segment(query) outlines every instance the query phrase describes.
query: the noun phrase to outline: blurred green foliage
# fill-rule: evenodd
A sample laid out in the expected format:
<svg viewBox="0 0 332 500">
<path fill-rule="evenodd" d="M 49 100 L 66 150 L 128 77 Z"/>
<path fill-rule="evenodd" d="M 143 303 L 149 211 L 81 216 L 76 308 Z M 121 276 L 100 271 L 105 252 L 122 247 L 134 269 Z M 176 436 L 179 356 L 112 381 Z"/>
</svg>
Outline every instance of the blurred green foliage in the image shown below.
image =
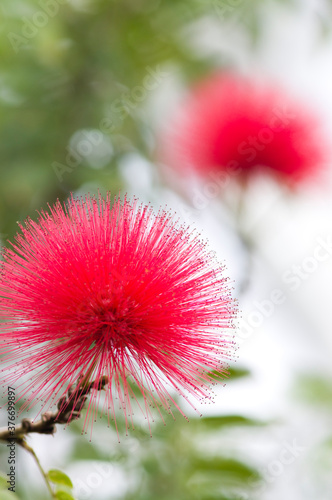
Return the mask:
<svg viewBox="0 0 332 500">
<path fill-rule="evenodd" d="M 294 395 L 301 400 L 316 407 L 322 407 L 328 410 L 332 410 L 332 379 L 320 374 L 303 374 L 298 377 L 294 391 Z"/>
<path fill-rule="evenodd" d="M 127 0 L 120 2 L 113 0 L 39 0 L 1 0 L 0 56 L 2 63 L 0 78 L 0 130 L 1 136 L 0 231 L 3 240 L 16 233 L 16 222 L 34 214 L 35 210 L 54 202 L 56 198 L 65 199 L 69 193 L 87 185 L 96 185 L 116 193 L 122 186 L 116 168 L 119 158 L 129 150 L 137 149 L 149 156 L 151 147 L 146 138 L 150 128 L 139 111 L 149 92 L 144 80 L 152 72 L 158 72 L 168 65 L 185 80 L 196 78 L 213 67 L 232 64 L 227 56 L 222 60 L 200 55 L 191 45 L 187 28 L 203 18 L 210 17 L 222 27 L 224 22 L 230 22 L 231 29 L 245 29 L 254 43 L 260 29 L 260 18 L 257 10 L 263 0 L 238 1 L 228 0 Z M 84 157 L 67 162 L 71 139 L 78 130 L 92 130 L 104 132 L 112 143 L 113 153 L 102 169 L 91 168 Z M 68 169 L 60 172 L 54 170 L 54 161 Z M 162 79 L 160 75 L 155 80 L 156 88 Z M 150 78 L 150 89 L 154 84 Z"/>
<path fill-rule="evenodd" d="M 166 426 L 159 420 L 152 427 L 152 439 L 147 427 L 138 425 L 135 430 L 129 430 L 129 438 L 121 437 L 121 443 L 113 447 L 108 454 L 99 450 L 82 438 L 77 440 L 70 458 L 70 462 L 78 460 L 99 460 L 121 465 L 127 478 L 136 478 L 124 496 L 124 500 L 155 500 L 156 498 L 164 500 L 175 499 L 187 500 L 194 499 L 222 499 L 226 500 L 237 499 L 251 491 L 261 476 L 256 469 L 237 455 L 229 446 L 225 448 L 224 439 L 231 427 L 252 425 L 252 421 L 236 416 L 229 416 L 219 420 L 211 418 L 191 418 L 189 423 L 182 418 L 175 421 L 170 417 L 166 419 Z M 215 448 L 205 445 L 211 439 L 215 441 Z"/>
<path fill-rule="evenodd" d="M 71 479 L 75 483 L 70 472 L 71 464 L 81 464 L 92 461 L 110 464 L 115 467 L 120 467 L 128 481 L 127 492 L 122 496 L 123 500 L 167 500 L 174 499 L 189 500 L 193 499 L 202 500 L 238 500 L 251 497 L 262 476 L 251 463 L 251 458 L 245 447 L 229 437 L 230 429 L 247 431 L 255 427 L 258 433 L 266 424 L 240 415 L 226 415 L 198 417 L 191 417 L 188 423 L 177 411 L 176 419 L 169 415 L 165 417 L 164 423 L 160 417 L 151 422 L 151 430 L 146 420 L 134 417 L 135 427 L 127 429 L 124 413 L 120 410 L 117 415 L 117 427 L 121 443 L 119 443 L 113 422 L 109 428 L 106 416 L 96 421 L 93 431 L 93 440 L 89 442 L 89 436 L 82 436 L 82 420 L 72 422 L 66 431 L 70 433 L 72 443 L 61 465 L 63 472 L 55 470 L 48 471 L 48 477 L 64 494 L 71 495 Z M 24 482 L 21 477 L 17 482 L 17 492 L 21 500 L 29 500 L 32 494 L 35 500 L 45 500 L 46 488 L 34 487 L 34 481 Z M 232 368 L 235 384 L 249 372 L 244 369 Z M 20 459 L 30 460 L 30 456 L 23 450 L 17 449 Z M 0 447 L 0 457 L 4 465 L 6 458 L 6 447 Z M 103 481 L 112 482 L 112 474 Z M 33 446 L 33 435 L 28 440 Z M 45 440 L 53 438 L 45 436 Z M 140 404 L 144 405 L 143 401 L 139 400 Z"/>
<path fill-rule="evenodd" d="M 230 30 L 243 30 L 253 51 L 259 44 L 263 19 L 260 10 L 264 0 L 93 0 L 1 0 L 0 55 L 1 60 L 0 83 L 0 155 L 0 239 L 12 238 L 17 229 L 16 222 L 35 215 L 35 211 L 60 198 L 64 201 L 71 191 L 98 188 L 116 193 L 123 187 L 117 168 L 120 158 L 129 151 L 138 151 L 148 157 L 152 155 L 153 145 L 149 139 L 152 128 L 140 111 L 150 93 L 162 83 L 164 74 L 171 69 L 184 82 L 195 79 L 216 67 L 234 65 L 228 53 L 221 57 L 203 55 L 193 47 L 189 28 L 207 18 L 212 19 L 223 30 L 226 22 Z M 130 436 L 107 452 L 96 444 L 104 439 L 105 421 L 95 424 L 93 444 L 81 436 L 81 423 L 73 423 L 68 431 L 74 440 L 67 462 L 62 468 L 88 460 L 106 461 L 121 466 L 127 477 L 139 478 L 130 488 L 122 500 L 224 500 L 257 499 L 254 488 L 261 476 L 251 462 L 244 447 L 237 452 L 230 446 L 225 446 L 225 438 L 231 429 L 264 429 L 264 423 L 239 415 L 219 415 L 198 419 L 170 421 L 165 428 L 161 422 L 153 426 L 153 440 L 147 427 L 138 427 Z M 98 131 L 111 143 L 112 154 L 106 154 L 101 167 L 92 163 L 84 154 L 73 156 L 73 138 L 77 131 L 91 132 L 90 144 L 93 149 Z M 331 384 L 312 379 L 305 382 L 302 389 L 317 402 L 332 405 Z M 248 370 L 232 369 L 229 380 L 244 378 L 249 375 Z M 32 492 L 20 483 L 18 489 L 19 499 L 29 500 Z M 45 494 L 36 488 L 32 491 L 34 500 L 45 500 Z M 0 447 L 1 464 L 6 464 L 6 447 Z M 125 434 L 125 420 L 119 415 L 118 428 Z M 322 32 L 327 33 L 328 20 L 321 19 Z M 0 499 L 16 497 L 1 490 Z M 273 0 L 277 2 L 297 5 L 295 0 Z M 211 440 L 216 443 L 213 451 L 205 444 Z"/>
<path fill-rule="evenodd" d="M 8 487 L 7 478 L 5 475 L 0 472 L 0 500 L 18 500 L 18 496 L 14 493 L 12 491 L 8 491 Z"/>
</svg>

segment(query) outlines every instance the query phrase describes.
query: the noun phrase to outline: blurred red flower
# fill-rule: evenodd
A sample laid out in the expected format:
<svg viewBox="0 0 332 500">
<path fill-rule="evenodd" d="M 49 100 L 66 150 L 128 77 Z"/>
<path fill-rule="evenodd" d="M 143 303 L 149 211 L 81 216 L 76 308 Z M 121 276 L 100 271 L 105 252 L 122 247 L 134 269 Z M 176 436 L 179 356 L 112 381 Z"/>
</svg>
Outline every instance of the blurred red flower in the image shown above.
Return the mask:
<svg viewBox="0 0 332 500">
<path fill-rule="evenodd" d="M 88 196 L 83 199 L 71 199 L 65 208 L 58 202 L 47 212 L 42 212 L 37 222 L 27 220 L 11 249 L 5 250 L 0 272 L 0 353 L 2 357 L 2 382 L 13 386 L 19 381 L 20 397 L 25 399 L 23 409 L 43 399 L 43 406 L 58 401 L 81 376 L 89 373 L 91 381 L 108 376 L 105 404 L 114 419 L 115 398 L 127 417 L 131 414 L 133 391 L 131 381 L 136 383 L 144 399 L 143 413 L 149 415 L 149 406 L 163 406 L 169 411 L 173 400 L 168 388 L 174 388 L 182 395 L 193 394 L 200 398 L 209 397 L 213 377 L 209 371 L 216 369 L 224 372 L 234 349 L 231 330 L 236 308 L 227 279 L 223 275 L 223 269 L 196 234 L 176 222 L 171 214 L 161 210 L 156 216 L 150 207 L 116 198 L 112 207 L 110 197 L 97 199 Z M 95 415 L 98 392 L 93 390 L 84 425 Z"/>
<path fill-rule="evenodd" d="M 302 180 L 310 178 L 324 161 L 325 154 L 321 139 L 317 133 L 318 120 L 299 105 L 293 102 L 277 88 L 268 88 L 234 74 L 223 73 L 213 75 L 193 88 L 172 122 L 172 131 L 167 133 L 162 142 L 161 158 L 164 163 L 172 165 L 178 169 L 193 168 L 205 176 L 212 169 L 226 172 L 242 180 L 255 172 L 268 171 L 274 174 L 280 179 L 293 185 Z"/>
</svg>

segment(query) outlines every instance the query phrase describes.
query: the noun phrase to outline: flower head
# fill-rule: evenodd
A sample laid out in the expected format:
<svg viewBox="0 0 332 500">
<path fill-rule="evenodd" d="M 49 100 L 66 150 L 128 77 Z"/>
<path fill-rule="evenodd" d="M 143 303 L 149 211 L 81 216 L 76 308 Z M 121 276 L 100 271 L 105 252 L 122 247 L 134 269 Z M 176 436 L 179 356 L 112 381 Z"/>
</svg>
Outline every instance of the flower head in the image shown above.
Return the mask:
<svg viewBox="0 0 332 500">
<path fill-rule="evenodd" d="M 291 185 L 311 177 L 323 162 L 325 157 L 321 139 L 317 134 L 318 120 L 292 101 L 277 88 L 267 88 L 241 77 L 231 74 L 218 73 L 200 83 L 190 93 L 172 124 L 172 132 L 167 134 L 162 146 L 162 159 L 164 163 L 170 164 L 178 169 L 191 168 L 206 176 L 212 169 L 225 171 L 236 178 L 242 180 L 260 171 L 266 171 Z"/>
<path fill-rule="evenodd" d="M 20 381 L 20 395 L 26 399 L 23 408 L 42 400 L 44 405 L 63 400 L 68 388 L 78 380 L 96 381 L 107 378 L 105 405 L 113 418 L 116 398 L 127 417 L 131 414 L 132 382 L 137 384 L 146 406 L 163 406 L 170 412 L 172 399 L 170 387 L 182 395 L 194 394 L 200 398 L 210 397 L 211 370 L 224 370 L 234 348 L 230 330 L 236 309 L 229 286 L 220 266 L 197 235 L 174 220 L 174 215 L 162 210 L 156 216 L 149 206 L 139 205 L 137 201 L 115 199 L 113 205 L 109 197 L 96 199 L 88 196 L 81 199 L 71 199 L 64 208 L 59 201 L 47 212 L 41 212 L 38 221 L 26 220 L 11 249 L 5 251 L 0 269 L 0 352 L 3 356 L 2 382 L 14 384 Z M 95 413 L 99 393 L 95 390 L 90 398 L 85 425 Z"/>
</svg>

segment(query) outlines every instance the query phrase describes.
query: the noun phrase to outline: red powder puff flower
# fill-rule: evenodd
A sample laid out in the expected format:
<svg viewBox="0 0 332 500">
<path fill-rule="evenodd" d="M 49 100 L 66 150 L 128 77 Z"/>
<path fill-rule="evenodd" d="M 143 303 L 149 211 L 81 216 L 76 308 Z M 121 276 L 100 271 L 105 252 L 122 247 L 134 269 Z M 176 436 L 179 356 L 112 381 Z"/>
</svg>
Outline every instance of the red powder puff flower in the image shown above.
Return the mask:
<svg viewBox="0 0 332 500">
<path fill-rule="evenodd" d="M 307 113 L 276 88 L 267 88 L 241 77 L 230 74 L 217 74 L 202 82 L 193 89 L 174 120 L 172 131 L 163 143 L 161 156 L 164 163 L 172 165 L 178 169 L 194 168 L 204 175 L 210 173 L 212 169 L 221 170 L 242 180 L 256 172 L 266 170 L 292 185 L 311 176 L 317 171 L 317 167 L 324 162 L 324 156 L 321 138 L 317 136 L 317 119 Z"/>
<path fill-rule="evenodd" d="M 62 399 L 69 387 L 82 378 L 96 381 L 107 378 L 105 406 L 114 419 L 115 398 L 127 417 L 132 414 L 131 398 L 135 398 L 131 382 L 136 383 L 144 399 L 144 413 L 149 416 L 149 405 L 170 409 L 172 398 L 168 388 L 173 388 L 186 398 L 190 393 L 202 398 L 210 396 L 211 370 L 226 371 L 226 361 L 232 356 L 234 346 L 231 331 L 236 306 L 230 295 L 230 287 L 221 267 L 206 249 L 206 245 L 190 229 L 179 225 L 167 211 L 160 211 L 156 216 L 150 207 L 127 201 L 115 200 L 113 206 L 109 197 L 96 199 L 88 196 L 84 199 L 71 199 L 65 208 L 58 202 L 46 213 L 42 212 L 37 222 L 30 220 L 20 227 L 22 234 L 17 235 L 13 249 L 5 250 L 0 269 L 0 353 L 3 357 L 2 381 L 17 387 L 25 409 L 41 399 L 44 407 Z M 94 390 L 90 399 L 84 426 L 94 417 L 99 392 Z"/>
</svg>

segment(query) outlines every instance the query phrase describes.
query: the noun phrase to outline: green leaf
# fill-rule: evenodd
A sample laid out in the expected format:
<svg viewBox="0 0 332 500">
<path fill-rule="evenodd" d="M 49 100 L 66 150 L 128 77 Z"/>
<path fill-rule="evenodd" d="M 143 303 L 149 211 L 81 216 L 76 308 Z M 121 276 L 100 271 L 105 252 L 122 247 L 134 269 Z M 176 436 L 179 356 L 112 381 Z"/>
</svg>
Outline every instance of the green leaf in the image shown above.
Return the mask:
<svg viewBox="0 0 332 500">
<path fill-rule="evenodd" d="M 110 456 L 102 452 L 90 443 L 82 439 L 81 440 L 77 440 L 72 448 L 71 458 L 74 460 L 108 460 Z"/>
<path fill-rule="evenodd" d="M 73 496 L 66 492 L 61 490 L 60 492 L 60 490 L 56 492 L 55 497 L 59 500 L 75 500 Z"/>
<path fill-rule="evenodd" d="M 47 475 L 49 480 L 53 483 L 55 484 L 59 484 L 64 485 L 70 488 L 74 488 L 72 482 L 68 476 L 64 473 L 61 471 L 54 469 L 53 469 L 49 471 Z"/>
<path fill-rule="evenodd" d="M 200 426 L 202 424 L 207 426 L 210 430 L 228 426 L 261 426 L 266 424 L 261 421 L 241 416 L 242 415 L 227 415 L 225 416 L 207 417 L 203 417 L 199 419 L 198 418 L 189 420 L 192 423 L 196 421 Z"/>
<path fill-rule="evenodd" d="M 0 500 L 19 500 L 19 497 L 14 493 L 13 492 L 4 490 L 0 490 Z"/>
<path fill-rule="evenodd" d="M 215 370 L 211 371 L 209 374 L 214 380 L 227 382 L 231 381 L 248 376 L 251 374 L 249 370 L 244 368 L 230 367 L 227 371 L 227 373 L 221 371 Z"/>
<path fill-rule="evenodd" d="M 256 479 L 257 480 L 260 476 L 257 470 L 246 464 L 237 460 L 229 458 L 221 458 L 217 457 L 212 459 L 197 459 L 194 461 L 193 468 L 196 472 L 203 472 L 213 473 L 218 472 L 219 477 L 224 476 L 222 480 L 234 478 L 238 480 L 245 481 Z"/>
<path fill-rule="evenodd" d="M 234 493 L 241 490 L 251 491 L 261 479 L 259 472 L 254 468 L 249 465 L 234 459 L 220 458 L 218 457 L 210 460 L 207 460 L 198 458 L 192 462 L 192 473 L 188 479 L 188 486 L 194 492 L 199 493 L 196 498 L 200 498 L 204 496 L 210 496 L 219 500 L 219 498 L 234 498 Z"/>
<path fill-rule="evenodd" d="M 0 490 L 5 489 L 7 489 L 7 480 L 5 476 L 1 473 L 0 476 Z"/>
<path fill-rule="evenodd" d="M 240 378 L 246 377 L 251 375 L 251 374 L 250 370 L 244 368 L 232 367 L 228 370 L 229 372 L 228 381 L 231 381 Z"/>
<path fill-rule="evenodd" d="M 297 397 L 310 404 L 319 405 L 326 408 L 331 408 L 332 404 L 332 379 L 317 375 L 302 375 L 299 379 L 295 388 L 295 394 Z"/>
</svg>

